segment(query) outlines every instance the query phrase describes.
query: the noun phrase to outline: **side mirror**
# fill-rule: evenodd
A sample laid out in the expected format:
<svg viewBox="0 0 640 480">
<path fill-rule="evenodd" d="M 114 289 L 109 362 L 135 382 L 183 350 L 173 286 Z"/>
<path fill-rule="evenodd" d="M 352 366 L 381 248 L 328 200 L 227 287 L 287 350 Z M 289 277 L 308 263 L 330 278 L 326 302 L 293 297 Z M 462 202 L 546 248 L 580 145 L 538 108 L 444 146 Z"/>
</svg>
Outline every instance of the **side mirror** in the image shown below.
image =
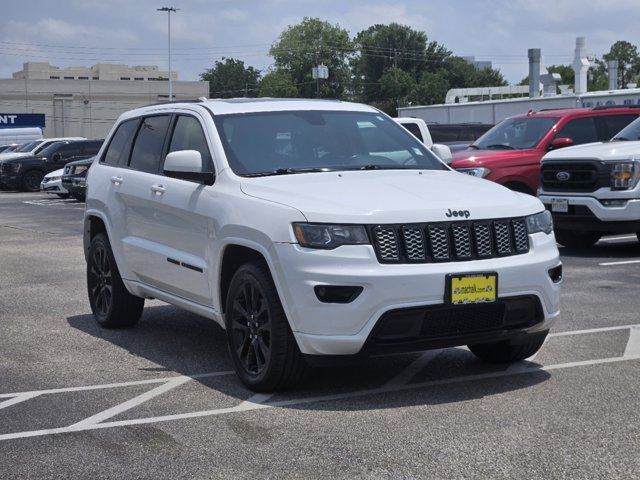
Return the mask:
<svg viewBox="0 0 640 480">
<path fill-rule="evenodd" d="M 448 146 L 440 144 L 433 144 L 431 148 L 432 152 L 437 156 L 445 163 L 449 166 L 452 162 L 452 154 L 450 149 Z"/>
<path fill-rule="evenodd" d="M 548 149 L 551 150 L 572 146 L 574 145 L 574 141 L 570 138 L 566 137 L 558 137 L 553 139 Z"/>
<path fill-rule="evenodd" d="M 164 174 L 169 177 L 192 181 L 209 185 L 212 185 L 214 181 L 214 172 L 202 172 L 202 158 L 200 152 L 193 150 L 181 150 L 169 153 L 166 157 L 164 164 Z"/>
</svg>

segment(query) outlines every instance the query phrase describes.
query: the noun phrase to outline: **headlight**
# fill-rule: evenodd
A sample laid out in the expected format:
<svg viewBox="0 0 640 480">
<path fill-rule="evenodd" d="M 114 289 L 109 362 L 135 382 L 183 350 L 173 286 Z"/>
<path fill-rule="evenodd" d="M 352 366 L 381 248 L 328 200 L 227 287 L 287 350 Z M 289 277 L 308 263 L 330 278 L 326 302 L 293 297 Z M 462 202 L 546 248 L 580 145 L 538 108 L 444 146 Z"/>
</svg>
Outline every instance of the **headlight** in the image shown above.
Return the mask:
<svg viewBox="0 0 640 480">
<path fill-rule="evenodd" d="M 369 239 L 365 227 L 357 225 L 330 225 L 324 224 L 294 223 L 293 227 L 296 238 L 301 246 L 311 248 L 328 249 L 332 249 L 342 245 L 349 245 L 370 244 Z"/>
<path fill-rule="evenodd" d="M 531 234 L 542 232 L 548 234 L 552 233 L 553 229 L 553 222 L 551 213 L 546 210 L 537 214 L 526 217 L 526 221 L 528 233 Z"/>
<path fill-rule="evenodd" d="M 475 168 L 461 168 L 457 169 L 457 171 L 463 173 L 476 177 L 480 178 L 484 178 L 488 176 L 491 172 L 491 170 L 487 168 L 479 167 Z"/>
<path fill-rule="evenodd" d="M 77 175 L 85 172 L 88 170 L 88 166 L 77 166 L 74 173 Z"/>
<path fill-rule="evenodd" d="M 616 163 L 611 166 L 611 188 L 614 190 L 629 190 L 635 188 L 635 187 L 640 179 L 640 162 L 637 160 L 632 160 L 627 162 Z"/>
</svg>

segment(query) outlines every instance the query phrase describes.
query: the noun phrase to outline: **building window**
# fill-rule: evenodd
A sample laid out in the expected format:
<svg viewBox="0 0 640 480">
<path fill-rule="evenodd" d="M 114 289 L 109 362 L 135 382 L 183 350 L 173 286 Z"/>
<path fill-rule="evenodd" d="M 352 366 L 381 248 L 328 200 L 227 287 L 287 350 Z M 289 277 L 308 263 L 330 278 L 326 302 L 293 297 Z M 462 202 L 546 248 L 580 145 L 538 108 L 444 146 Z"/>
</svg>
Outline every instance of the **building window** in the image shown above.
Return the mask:
<svg viewBox="0 0 640 480">
<path fill-rule="evenodd" d="M 130 77 L 120 77 L 120 80 L 130 80 Z"/>
<path fill-rule="evenodd" d="M 81 80 L 88 80 L 89 78 L 85 76 L 79 76 L 78 79 Z"/>
<path fill-rule="evenodd" d="M 93 80 L 99 80 L 99 77 L 92 77 Z"/>
<path fill-rule="evenodd" d="M 60 77 L 58 76 L 50 76 L 50 79 L 60 79 Z"/>
<path fill-rule="evenodd" d="M 71 80 L 76 79 L 72 76 L 65 76 L 64 79 L 67 80 Z"/>
<path fill-rule="evenodd" d="M 142 81 L 145 79 L 142 77 L 135 77 L 134 80 L 138 81 Z"/>
</svg>

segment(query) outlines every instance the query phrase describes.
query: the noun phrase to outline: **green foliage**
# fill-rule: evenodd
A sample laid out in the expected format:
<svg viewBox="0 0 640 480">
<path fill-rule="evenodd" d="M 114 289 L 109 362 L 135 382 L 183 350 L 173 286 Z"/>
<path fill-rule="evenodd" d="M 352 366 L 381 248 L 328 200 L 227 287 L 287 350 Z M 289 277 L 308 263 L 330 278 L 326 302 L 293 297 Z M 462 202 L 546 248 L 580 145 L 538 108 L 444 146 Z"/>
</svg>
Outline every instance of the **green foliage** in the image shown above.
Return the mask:
<svg viewBox="0 0 640 480">
<path fill-rule="evenodd" d="M 640 57 L 636 46 L 626 41 L 616 41 L 611 47 L 609 52 L 603 56 L 604 64 L 603 66 L 606 72 L 606 61 L 613 60 L 618 60 L 618 84 L 620 88 L 625 88 L 628 83 L 636 81 L 636 78 L 640 72 Z"/>
<path fill-rule="evenodd" d="M 288 72 L 280 70 L 274 70 L 263 77 L 260 83 L 259 94 L 260 97 L 292 98 L 299 96 L 299 91 Z"/>
<path fill-rule="evenodd" d="M 325 64 L 329 70 L 329 79 L 321 82 L 323 97 L 340 98 L 345 94 L 346 87 L 350 80 L 350 72 L 348 61 L 353 52 L 353 44 L 350 39 L 348 31 L 338 25 L 334 25 L 316 18 L 304 18 L 302 22 L 296 25 L 287 27 L 270 49 L 270 54 L 275 60 L 275 69 L 283 71 L 289 74 L 298 90 L 298 94 L 302 97 L 315 97 L 316 83 L 312 78 L 312 68 L 317 64 Z"/>
<path fill-rule="evenodd" d="M 260 72 L 252 66 L 245 67 L 244 62 L 236 59 L 223 57 L 221 61 L 216 61 L 214 67 L 207 70 L 200 75 L 201 80 L 209 82 L 210 98 L 227 98 L 245 96 L 252 97 L 256 97 Z"/>
<path fill-rule="evenodd" d="M 449 83 L 442 73 L 437 73 L 425 72 L 421 77 L 420 82 L 415 85 L 409 97 L 409 103 L 417 105 L 426 105 L 444 102 L 445 97 L 447 92 L 450 88 Z"/>
<path fill-rule="evenodd" d="M 425 33 L 415 30 L 408 26 L 392 23 L 387 25 L 378 24 L 358 33 L 355 39 L 355 43 L 358 50 L 352 61 L 352 66 L 356 80 L 356 92 L 361 99 L 367 102 L 385 100 L 380 83 L 387 70 L 395 67 L 409 74 L 415 83 L 424 71 L 435 71 L 441 63 L 450 53 L 445 47 L 434 41 L 429 41 Z"/>
</svg>

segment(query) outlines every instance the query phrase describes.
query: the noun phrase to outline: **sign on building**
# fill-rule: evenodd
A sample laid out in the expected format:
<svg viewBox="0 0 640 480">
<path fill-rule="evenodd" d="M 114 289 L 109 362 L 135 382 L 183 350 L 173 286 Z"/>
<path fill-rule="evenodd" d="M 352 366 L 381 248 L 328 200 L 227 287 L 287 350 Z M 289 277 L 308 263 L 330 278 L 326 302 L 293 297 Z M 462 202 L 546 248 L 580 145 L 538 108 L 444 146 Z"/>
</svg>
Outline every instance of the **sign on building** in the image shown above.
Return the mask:
<svg viewBox="0 0 640 480">
<path fill-rule="evenodd" d="M 38 127 L 44 130 L 45 126 L 45 114 L 25 113 L 0 113 L 0 128 L 32 127 Z"/>
</svg>

